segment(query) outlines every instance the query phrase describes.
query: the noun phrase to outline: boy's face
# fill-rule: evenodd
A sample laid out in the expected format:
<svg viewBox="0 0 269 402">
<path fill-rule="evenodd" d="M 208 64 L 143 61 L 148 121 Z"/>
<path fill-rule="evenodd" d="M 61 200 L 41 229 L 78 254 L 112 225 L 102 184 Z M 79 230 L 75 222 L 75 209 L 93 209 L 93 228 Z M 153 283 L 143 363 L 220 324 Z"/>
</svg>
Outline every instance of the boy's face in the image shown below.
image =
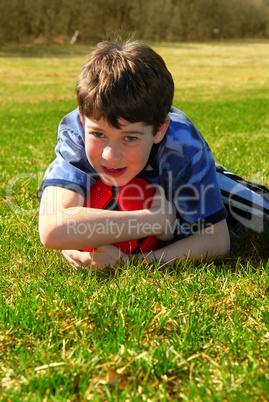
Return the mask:
<svg viewBox="0 0 269 402">
<path fill-rule="evenodd" d="M 104 119 L 96 120 L 92 120 L 86 117 L 85 122 L 85 148 L 87 157 L 89 162 L 106 185 L 123 186 L 140 173 L 147 163 L 152 146 L 158 143 L 163 139 L 169 123 L 169 117 L 166 121 L 160 128 L 156 135 L 153 137 L 153 127 L 140 122 L 136 123 L 130 123 L 124 120 L 119 121 L 121 128 L 117 129 L 113 127 Z"/>
</svg>

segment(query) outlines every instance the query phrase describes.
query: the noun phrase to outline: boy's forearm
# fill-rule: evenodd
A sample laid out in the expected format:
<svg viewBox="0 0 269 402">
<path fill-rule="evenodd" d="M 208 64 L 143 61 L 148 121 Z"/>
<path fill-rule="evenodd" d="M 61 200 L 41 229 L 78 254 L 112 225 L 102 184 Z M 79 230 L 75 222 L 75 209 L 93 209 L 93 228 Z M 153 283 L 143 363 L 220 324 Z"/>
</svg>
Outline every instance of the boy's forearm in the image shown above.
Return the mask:
<svg viewBox="0 0 269 402">
<path fill-rule="evenodd" d="M 42 243 L 48 248 L 61 249 L 74 249 L 95 248 L 117 242 L 125 241 L 147 237 L 153 235 L 159 237 L 162 241 L 171 238 L 171 234 L 165 232 L 173 232 L 173 224 L 175 220 L 175 215 L 172 209 L 164 207 L 165 203 L 161 204 L 162 208 L 155 204 L 154 208 L 136 211 L 114 211 L 89 208 L 84 207 L 84 198 L 80 195 L 70 190 L 52 186 L 45 189 L 41 200 L 39 218 L 39 232 Z"/>
<path fill-rule="evenodd" d="M 212 258 L 221 257 L 227 255 L 230 249 L 230 240 L 226 220 L 223 220 L 214 225 L 211 226 L 211 233 L 199 233 L 177 241 L 162 248 L 149 253 L 146 258 L 148 262 L 157 261 L 161 263 L 170 263 L 180 260 L 192 259 L 202 261 Z"/>
<path fill-rule="evenodd" d="M 46 247 L 57 249 L 75 249 L 92 248 L 116 242 L 126 241 L 145 237 L 153 235 L 158 236 L 163 231 L 164 219 L 160 214 L 153 214 L 150 210 L 128 211 L 110 211 L 77 207 L 62 210 L 60 214 L 54 214 L 50 216 L 46 216 L 44 219 L 40 218 L 40 234 L 41 240 Z"/>
</svg>

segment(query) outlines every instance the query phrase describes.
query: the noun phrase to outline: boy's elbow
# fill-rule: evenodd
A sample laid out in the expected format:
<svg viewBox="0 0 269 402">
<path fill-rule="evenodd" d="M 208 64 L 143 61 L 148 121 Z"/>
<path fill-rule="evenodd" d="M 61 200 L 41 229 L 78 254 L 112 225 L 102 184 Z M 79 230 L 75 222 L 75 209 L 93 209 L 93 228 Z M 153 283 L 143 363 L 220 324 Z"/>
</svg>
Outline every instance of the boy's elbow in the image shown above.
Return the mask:
<svg viewBox="0 0 269 402">
<path fill-rule="evenodd" d="M 222 257 L 223 257 L 227 256 L 230 252 L 230 237 L 226 219 L 217 224 L 216 243 L 217 241 L 218 255 Z"/>
<path fill-rule="evenodd" d="M 55 243 L 54 245 L 53 239 L 50 232 L 48 231 L 43 230 L 39 228 L 39 236 L 41 243 L 47 248 L 48 248 L 54 249 L 55 247 Z"/>
<path fill-rule="evenodd" d="M 230 252 L 230 239 L 226 239 L 226 241 L 224 241 L 220 248 L 220 250 L 219 255 L 222 257 L 228 256 Z"/>
<path fill-rule="evenodd" d="M 54 236 L 52 234 L 50 230 L 46 230 L 42 227 L 39 227 L 39 237 L 41 242 L 46 248 L 55 249 L 56 247 L 54 240 Z"/>
<path fill-rule="evenodd" d="M 62 249 L 62 237 L 59 232 L 61 228 L 57 225 L 54 223 L 53 219 L 40 219 L 39 222 L 39 237 L 41 242 L 46 248 L 53 249 Z"/>
</svg>

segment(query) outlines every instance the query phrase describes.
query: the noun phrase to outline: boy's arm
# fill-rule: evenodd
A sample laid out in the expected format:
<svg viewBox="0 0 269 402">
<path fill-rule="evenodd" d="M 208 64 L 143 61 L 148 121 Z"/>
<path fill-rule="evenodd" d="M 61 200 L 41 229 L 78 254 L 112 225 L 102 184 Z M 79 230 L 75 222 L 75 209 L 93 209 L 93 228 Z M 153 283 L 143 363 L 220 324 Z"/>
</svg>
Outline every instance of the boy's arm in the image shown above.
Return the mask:
<svg viewBox="0 0 269 402">
<path fill-rule="evenodd" d="M 157 190 L 151 209 L 135 211 L 110 211 L 83 207 L 84 203 L 84 197 L 73 191 L 59 187 L 49 186 L 44 189 L 40 205 L 39 222 L 39 232 L 42 243 L 49 248 L 66 250 L 71 249 L 96 248 L 107 244 L 111 244 L 115 242 L 126 241 L 149 236 L 154 235 L 161 240 L 168 240 L 172 237 L 172 233 L 166 233 L 172 230 L 175 219 L 175 211 L 166 199 L 163 191 Z"/>
<path fill-rule="evenodd" d="M 225 219 L 209 227 L 204 231 L 177 241 L 160 249 L 154 251 L 145 256 L 143 255 L 137 255 L 137 258 L 142 259 L 146 259 L 148 263 L 155 261 L 162 263 L 172 263 L 180 260 L 193 259 L 201 262 L 213 258 L 225 256 L 230 251 L 230 240 L 226 221 Z M 116 247 L 110 245 L 98 248 L 92 253 L 81 252 L 74 250 L 67 250 L 63 251 L 63 255 L 71 265 L 75 267 L 84 266 L 95 268 L 100 268 L 108 265 L 112 265 L 120 260 L 126 261 L 134 256 L 126 254 L 124 254 Z"/>
<path fill-rule="evenodd" d="M 230 239 L 226 219 L 224 219 L 206 228 L 206 229 L 195 234 L 172 243 L 165 247 L 157 250 L 148 256 L 147 260 L 151 262 L 155 260 L 163 262 L 168 262 L 178 260 L 195 259 L 193 260 L 203 261 L 212 258 L 221 257 L 227 255 L 230 250 Z"/>
</svg>

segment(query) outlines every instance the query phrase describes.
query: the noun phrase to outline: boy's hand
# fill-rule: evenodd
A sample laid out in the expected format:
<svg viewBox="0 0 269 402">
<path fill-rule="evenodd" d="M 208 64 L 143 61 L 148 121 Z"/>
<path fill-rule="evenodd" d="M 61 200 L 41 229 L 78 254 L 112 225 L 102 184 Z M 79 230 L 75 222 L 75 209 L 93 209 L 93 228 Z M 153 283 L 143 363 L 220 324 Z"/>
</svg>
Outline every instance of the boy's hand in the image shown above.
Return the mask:
<svg viewBox="0 0 269 402">
<path fill-rule="evenodd" d="M 121 259 L 123 261 L 128 259 L 129 255 L 122 253 L 120 249 L 114 246 L 110 245 L 109 245 L 99 247 L 92 252 L 83 252 L 76 250 L 63 250 L 62 253 L 63 255 L 69 263 L 71 265 L 76 268 L 89 267 L 95 269 L 102 268 L 106 266 L 112 266 Z"/>
<path fill-rule="evenodd" d="M 159 186 L 156 190 L 150 209 L 152 213 L 156 214 L 156 222 L 160 223 L 162 230 L 160 234 L 155 236 L 160 240 L 165 241 L 171 240 L 174 234 L 176 221 L 176 209 L 174 205 L 166 199 L 165 193 L 163 188 Z"/>
</svg>

